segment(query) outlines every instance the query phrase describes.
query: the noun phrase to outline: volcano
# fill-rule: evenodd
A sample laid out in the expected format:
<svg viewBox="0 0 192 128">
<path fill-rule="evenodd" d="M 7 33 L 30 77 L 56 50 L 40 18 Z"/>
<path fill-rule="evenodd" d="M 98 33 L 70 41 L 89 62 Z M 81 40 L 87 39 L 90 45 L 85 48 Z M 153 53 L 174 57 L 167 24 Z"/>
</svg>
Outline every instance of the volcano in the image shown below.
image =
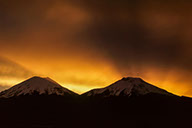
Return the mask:
<svg viewBox="0 0 192 128">
<path fill-rule="evenodd" d="M 163 89 L 157 87 L 146 82 L 142 79 L 141 78 L 125 77 L 127 78 L 122 78 L 122 79 L 104 88 L 94 89 L 90 91 L 89 91 L 82 95 L 91 96 L 100 96 L 104 97 L 117 96 L 128 96 L 126 97 L 135 96 L 140 96 L 148 94 L 157 94 L 171 96 L 175 95 L 171 93 L 170 93 Z"/>
<path fill-rule="evenodd" d="M 56 82 L 50 78 L 47 77 L 45 78 L 35 76 L 21 83 L 14 86 L 7 90 L 1 92 L 0 94 L 0 98 L 8 98 L 17 96 L 34 95 L 53 95 L 66 96 L 70 96 L 77 95 L 77 94 L 73 92 L 68 89 L 63 87 Z"/>
</svg>

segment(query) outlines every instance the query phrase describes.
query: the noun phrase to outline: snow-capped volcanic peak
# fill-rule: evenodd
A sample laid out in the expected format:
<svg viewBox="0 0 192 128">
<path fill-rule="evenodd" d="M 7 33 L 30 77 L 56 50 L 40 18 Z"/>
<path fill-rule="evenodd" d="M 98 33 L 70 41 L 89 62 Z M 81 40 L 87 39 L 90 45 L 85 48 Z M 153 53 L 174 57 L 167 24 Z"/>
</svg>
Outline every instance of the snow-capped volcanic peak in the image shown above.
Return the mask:
<svg viewBox="0 0 192 128">
<path fill-rule="evenodd" d="M 53 94 L 58 95 L 63 95 L 61 96 L 67 95 L 71 95 L 75 94 L 75 93 L 63 87 L 51 79 L 47 77 L 48 78 L 35 77 L 33 77 L 19 84 L 12 87 L 11 88 L 0 93 L 0 97 L 4 97 L 7 98 L 15 96 L 26 95 L 31 95 L 36 94 L 40 95 L 44 94 L 49 95 Z"/>
<path fill-rule="evenodd" d="M 86 93 L 85 94 L 85 95 L 90 96 L 100 95 L 105 97 L 112 96 L 123 96 L 140 95 L 144 95 L 149 93 L 153 93 L 167 95 L 174 95 L 164 90 L 159 88 L 146 82 L 140 78 L 136 78 L 129 77 L 125 78 L 124 78 L 112 84 L 111 85 L 104 88 L 96 89 L 94 89 Z"/>
</svg>

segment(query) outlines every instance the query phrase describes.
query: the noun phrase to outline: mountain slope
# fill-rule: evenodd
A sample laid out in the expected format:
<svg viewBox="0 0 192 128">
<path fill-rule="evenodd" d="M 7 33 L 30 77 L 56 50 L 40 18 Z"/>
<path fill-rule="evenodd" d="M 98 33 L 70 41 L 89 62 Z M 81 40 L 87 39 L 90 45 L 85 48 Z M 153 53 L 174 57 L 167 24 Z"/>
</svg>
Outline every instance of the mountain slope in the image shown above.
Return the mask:
<svg viewBox="0 0 192 128">
<path fill-rule="evenodd" d="M 51 79 L 49 78 L 33 77 L 19 84 L 12 87 L 11 88 L 0 93 L 0 98 L 8 98 L 16 96 L 29 95 L 54 95 L 52 94 L 57 95 L 63 96 L 68 95 L 77 95 L 77 94 L 71 91 L 66 88 L 63 87 Z"/>
<path fill-rule="evenodd" d="M 140 78 L 136 78 L 129 77 L 125 78 L 124 78 L 104 88 L 96 89 L 94 89 L 83 94 L 83 95 L 90 96 L 101 96 L 105 97 L 114 96 L 128 96 L 137 95 L 135 96 L 150 94 L 148 93 L 160 94 L 169 96 L 173 96 L 174 95 L 170 93 L 165 90 L 159 88 L 146 82 Z"/>
<path fill-rule="evenodd" d="M 0 85 L 0 92 L 5 90 L 11 87 L 8 86 Z"/>
</svg>

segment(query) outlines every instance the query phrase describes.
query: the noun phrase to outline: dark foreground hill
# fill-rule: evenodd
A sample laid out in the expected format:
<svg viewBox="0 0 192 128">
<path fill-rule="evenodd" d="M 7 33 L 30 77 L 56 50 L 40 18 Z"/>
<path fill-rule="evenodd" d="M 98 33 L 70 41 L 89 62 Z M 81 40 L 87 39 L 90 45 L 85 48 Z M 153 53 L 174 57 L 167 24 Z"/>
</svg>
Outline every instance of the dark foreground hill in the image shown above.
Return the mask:
<svg viewBox="0 0 192 128">
<path fill-rule="evenodd" d="M 129 78 L 127 79 L 123 79 L 113 84 L 105 89 L 105 93 L 101 92 L 104 91 L 96 90 L 103 93 L 95 95 L 89 95 L 88 97 L 89 92 L 79 96 L 73 93 L 71 93 L 75 95 L 68 95 L 48 94 L 46 93 L 39 95 L 39 93 L 32 93 L 32 95 L 22 95 L 5 98 L 0 98 L 0 107 L 1 111 L 0 115 L 1 125 L 2 128 L 6 127 L 10 127 L 12 128 L 17 127 L 32 128 L 73 127 L 87 127 L 91 128 L 96 127 L 96 128 L 105 127 L 107 128 L 112 127 L 127 127 L 133 128 L 137 127 L 141 128 L 156 127 L 154 128 L 175 127 L 182 127 L 184 128 L 191 124 L 192 108 L 192 99 L 185 97 L 180 97 L 172 94 L 164 90 L 158 88 L 151 85 L 150 86 L 146 85 L 148 83 L 143 84 L 144 81 L 133 78 Z M 146 91 L 145 85 L 148 86 Z M 125 89 L 130 89 L 132 87 L 130 91 Z"/>
</svg>

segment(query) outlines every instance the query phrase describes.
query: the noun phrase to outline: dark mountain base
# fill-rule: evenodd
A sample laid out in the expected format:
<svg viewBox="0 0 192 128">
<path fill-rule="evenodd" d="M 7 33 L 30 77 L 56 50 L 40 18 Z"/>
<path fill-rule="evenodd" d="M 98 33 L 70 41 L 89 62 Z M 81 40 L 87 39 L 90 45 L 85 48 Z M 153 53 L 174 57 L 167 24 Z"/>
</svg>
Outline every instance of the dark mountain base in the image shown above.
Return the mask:
<svg viewBox="0 0 192 128">
<path fill-rule="evenodd" d="M 51 96 L 23 96 L 15 98 L 5 99 L 0 100 L 1 115 L 0 113 L 1 126 L 2 128 L 7 127 L 13 128 L 17 127 L 30 128 L 37 128 L 68 127 L 91 127 L 89 128 L 98 127 L 118 127 L 116 128 L 123 127 L 137 128 L 135 127 L 144 128 L 153 127 L 157 128 L 172 127 L 187 127 L 190 123 L 192 112 L 192 101 L 190 98 L 173 96 L 167 96 L 151 94 L 145 96 L 127 98 L 129 97 L 111 97 L 107 98 L 97 97 L 73 97 Z"/>
</svg>

